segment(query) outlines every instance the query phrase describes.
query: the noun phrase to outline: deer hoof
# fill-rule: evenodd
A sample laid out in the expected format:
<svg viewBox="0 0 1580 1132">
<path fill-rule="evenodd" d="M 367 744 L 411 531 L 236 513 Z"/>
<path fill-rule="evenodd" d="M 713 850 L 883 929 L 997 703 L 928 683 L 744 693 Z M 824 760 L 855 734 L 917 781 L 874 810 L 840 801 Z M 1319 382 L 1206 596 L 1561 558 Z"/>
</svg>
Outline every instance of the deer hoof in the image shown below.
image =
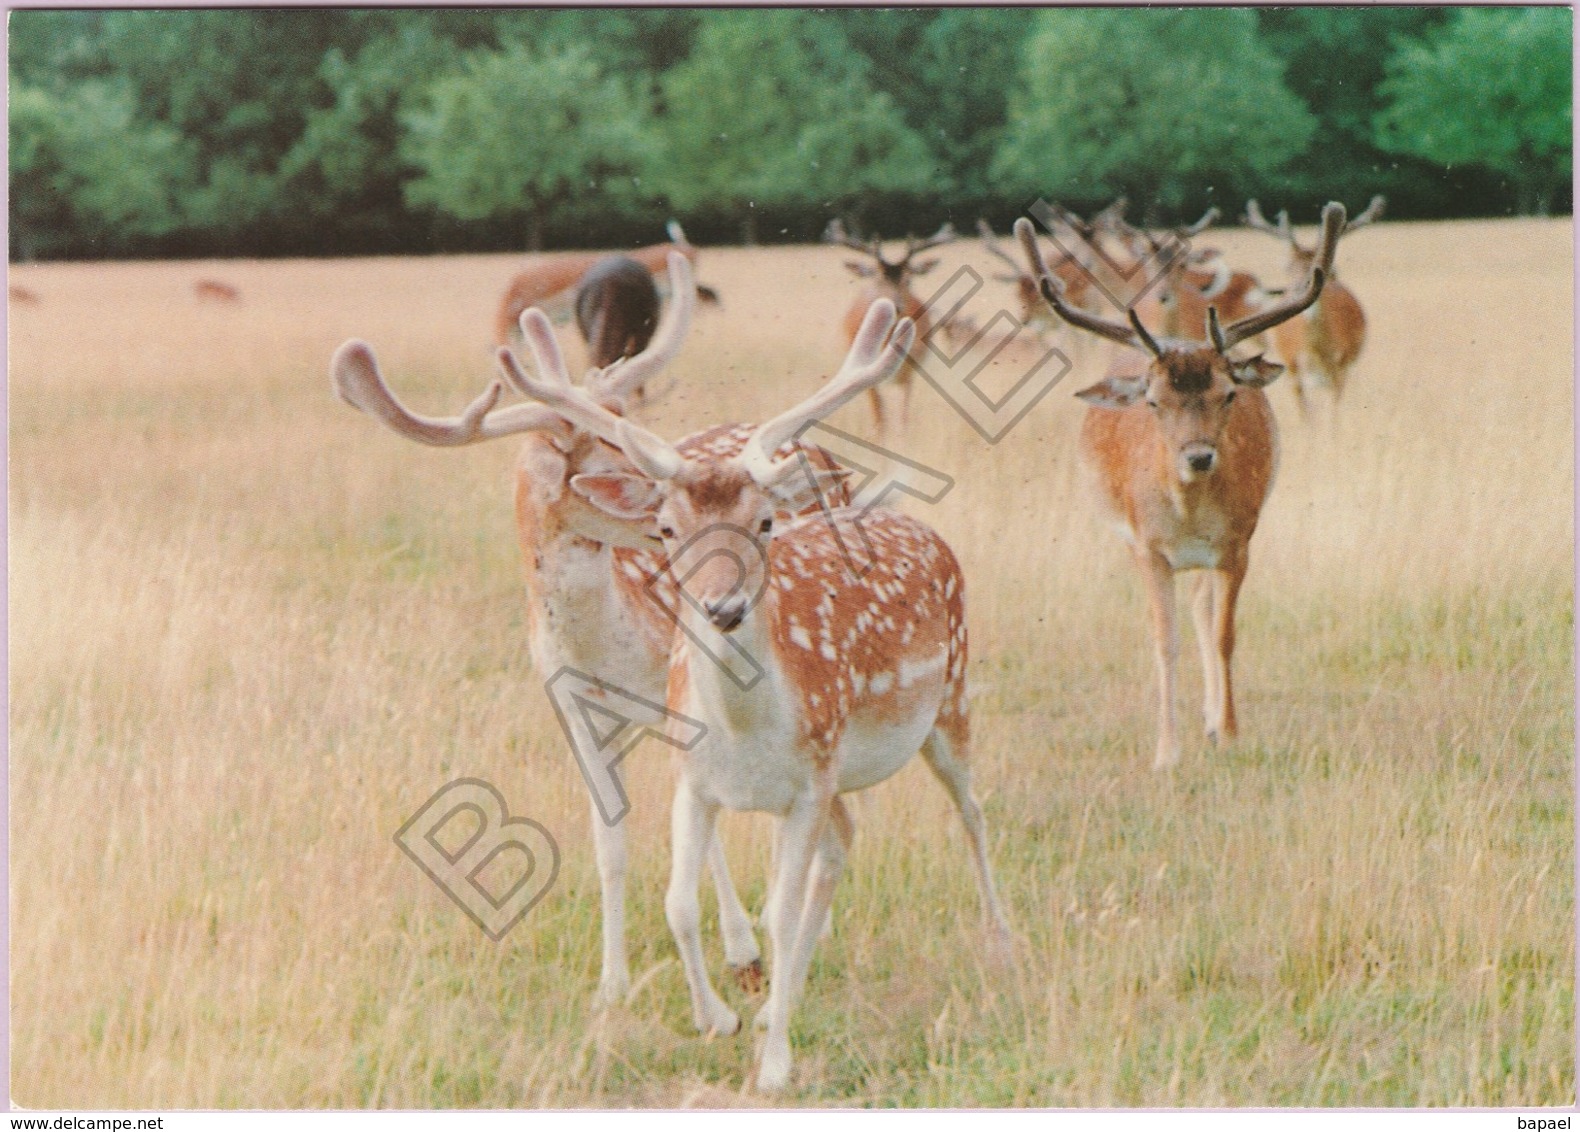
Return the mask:
<svg viewBox="0 0 1580 1132">
<path fill-rule="evenodd" d="M 740 1032 L 741 1024 L 739 1014 L 720 1003 L 713 1010 L 710 1017 L 698 1027 L 704 1033 L 722 1037 L 732 1036 Z"/>
<path fill-rule="evenodd" d="M 762 994 L 766 981 L 761 959 L 757 958 L 743 965 L 731 965 L 731 970 L 740 989 L 748 995 L 755 996 Z"/>
</svg>

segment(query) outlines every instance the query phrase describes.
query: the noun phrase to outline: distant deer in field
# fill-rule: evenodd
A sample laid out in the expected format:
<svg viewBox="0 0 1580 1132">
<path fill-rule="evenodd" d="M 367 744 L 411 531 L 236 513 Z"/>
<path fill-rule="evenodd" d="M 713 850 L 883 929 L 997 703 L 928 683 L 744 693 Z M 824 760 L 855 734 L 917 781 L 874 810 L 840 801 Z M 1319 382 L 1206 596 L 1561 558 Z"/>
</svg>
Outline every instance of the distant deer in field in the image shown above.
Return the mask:
<svg viewBox="0 0 1580 1132">
<path fill-rule="evenodd" d="M 1312 311 L 1282 326 L 1273 336 L 1274 350 L 1289 369 L 1296 400 L 1303 417 L 1308 411 L 1306 388 L 1308 376 L 1317 379 L 1312 383 L 1331 389 L 1335 407 L 1342 396 L 1349 374 L 1364 346 L 1367 326 L 1365 315 L 1357 296 L 1337 279 L 1331 277 Z M 1288 267 L 1292 286 L 1306 274 L 1318 251 L 1301 245 L 1294 233 L 1286 211 L 1280 211 L 1276 227 L 1265 219 L 1256 200 L 1249 200 L 1246 207 L 1246 225 L 1288 243 L 1291 252 Z M 1386 205 L 1385 197 L 1377 194 L 1363 212 L 1347 223 L 1345 236 L 1381 218 Z"/>
<path fill-rule="evenodd" d="M 1156 320 L 1164 336 L 1181 337 L 1198 333 L 1205 324 L 1208 305 L 1215 307 L 1221 320 L 1232 323 L 1255 313 L 1266 304 L 1267 295 L 1254 275 L 1232 269 L 1217 249 L 1193 249 L 1189 242 L 1216 223 L 1222 213 L 1214 206 L 1193 224 L 1157 230 L 1133 227 L 1124 218 L 1123 200 L 1106 210 L 1099 221 L 1093 221 L 1122 241 L 1146 277 L 1135 281 L 1138 286 L 1151 281 L 1160 271 L 1165 278 L 1134 305 L 1143 321 Z"/>
<path fill-rule="evenodd" d="M 390 391 L 367 344 L 354 340 L 341 345 L 332 362 L 333 383 L 340 398 L 407 439 L 427 446 L 458 447 L 518 434 L 526 438 L 516 465 L 516 520 L 527 590 L 526 617 L 531 657 L 541 680 L 567 666 L 596 676 L 649 701 L 661 701 L 677 605 L 675 586 L 667 583 L 660 541 L 641 524 L 621 523 L 585 501 L 571 486 L 578 476 L 635 472 L 628 460 L 597 432 L 542 404 L 498 405 L 506 384 L 521 392 L 522 370 L 509 348 L 500 349 L 501 376 L 458 417 L 430 418 L 411 413 Z M 690 325 L 694 284 L 686 261 L 676 253 L 668 262 L 673 300 L 644 351 L 609 368 L 589 371 L 581 392 L 613 421 L 638 387 L 658 374 L 676 355 Z M 606 1004 L 623 1000 L 631 987 L 625 929 L 627 826 L 602 817 L 598 795 L 588 786 L 589 809 L 602 895 L 602 966 L 597 1001 Z M 726 958 L 746 987 L 761 983 L 760 951 L 718 845 L 707 850 L 717 892 Z M 521 318 L 525 338 L 545 379 L 571 383 L 546 315 L 531 309 Z M 680 442 L 686 456 L 739 452 L 754 431 L 750 425 L 713 428 Z M 832 458 L 814 447 L 807 454 L 816 468 L 836 468 Z M 836 505 L 849 499 L 840 483 L 828 498 Z"/>
<path fill-rule="evenodd" d="M 1264 389 L 1283 369 L 1259 356 L 1241 360 L 1230 354 L 1236 346 L 1292 318 L 1316 302 L 1327 278 L 1345 215 L 1342 205 L 1331 203 L 1324 209 L 1322 234 L 1303 288 L 1274 305 L 1224 327 L 1209 305 L 1201 339 L 1154 339 L 1132 307 L 1127 324 L 1087 314 L 1067 304 L 1044 264 L 1029 220 L 1017 221 L 1016 232 L 1045 300 L 1067 323 L 1128 347 L 1100 382 L 1076 394 L 1089 404 L 1079 439 L 1083 458 L 1094 474 L 1104 508 L 1122 532 L 1145 579 L 1152 616 L 1159 681 L 1160 728 L 1154 766 L 1166 768 L 1179 760 L 1175 707 L 1175 671 L 1178 651 L 1174 573 L 1186 570 L 1206 570 L 1196 587 L 1193 607 L 1204 672 L 1204 714 L 1208 737 L 1231 738 L 1237 731 L 1231 676 L 1236 604 L 1248 565 L 1248 547 L 1273 480 L 1277 459 L 1277 427 Z"/>
<path fill-rule="evenodd" d="M 201 278 L 193 282 L 193 290 L 197 299 L 203 302 L 236 303 L 241 301 L 241 291 L 233 285 L 214 278 Z"/>
<path fill-rule="evenodd" d="M 920 752 L 949 794 L 965 824 L 991 954 L 1005 955 L 1011 937 L 993 884 L 982 812 L 971 790 L 963 576 L 951 549 L 932 528 L 897 511 L 842 508 L 797 519 L 837 477 L 779 453 L 782 445 L 903 366 L 915 328 L 882 296 L 870 304 L 839 373 L 806 401 L 757 428 L 740 452 L 687 452 L 606 410 L 562 381 L 526 390 L 591 431 L 611 431 L 638 474 L 578 475 L 571 487 L 617 522 L 645 521 L 661 539 L 689 594 L 672 644 L 667 699 L 669 710 L 705 726 L 704 734 L 682 757 L 672 819 L 672 873 L 664 907 L 682 960 L 698 1031 L 732 1035 L 740 1020 L 713 988 L 700 944 L 697 886 L 722 808 L 778 814 L 776 864 L 766 917 L 773 942 L 769 999 L 758 1019 L 767 1028 L 756 1085 L 767 1092 L 787 1086 L 791 1068 L 789 1023 L 853 836 L 852 818 L 841 797 L 888 779 Z M 755 659 L 764 677 L 745 688 L 724 673 L 703 641 L 722 645 L 727 637 Z M 858 542 L 872 547 L 872 562 L 860 575 L 848 567 L 844 548 Z"/>
<path fill-rule="evenodd" d="M 907 236 L 905 252 L 898 260 L 890 261 L 883 255 L 881 238 L 875 235 L 869 240 L 860 240 L 848 234 L 842 222 L 836 217 L 824 233 L 824 242 L 855 250 L 867 258 L 845 261 L 845 265 L 855 276 L 868 282 L 848 309 L 843 322 L 844 340 L 848 346 L 853 343 L 869 309 L 880 299 L 887 299 L 905 317 L 914 323 L 916 331 L 913 351 L 895 380 L 901 398 L 900 425 L 902 432 L 908 422 L 912 375 L 918 351 L 937 328 L 926 307 L 911 289 L 912 280 L 933 270 L 940 261 L 937 257 L 916 261 L 915 257 L 922 252 L 953 241 L 957 237 L 952 224 L 946 223 L 934 235 L 922 241 Z M 887 422 L 883 398 L 875 385 L 869 391 L 876 429 L 881 440 L 886 434 Z"/>
<path fill-rule="evenodd" d="M 25 305 L 36 305 L 42 302 L 41 297 L 34 291 L 24 286 L 13 283 L 8 285 L 8 295 L 10 302 Z"/>
<path fill-rule="evenodd" d="M 650 270 L 629 256 L 609 256 L 597 261 L 578 283 L 574 299 L 575 316 L 578 328 L 588 348 L 590 366 L 604 370 L 619 359 L 635 356 L 645 349 L 657 324 L 660 302 L 659 291 Z M 644 390 L 639 387 L 631 394 L 638 403 L 644 398 Z"/>
<path fill-rule="evenodd" d="M 608 257 L 602 254 L 577 252 L 543 256 L 513 276 L 500 304 L 496 318 L 495 339 L 497 345 L 508 346 L 519 340 L 519 318 L 528 308 L 537 307 L 552 317 L 567 314 L 574 306 L 579 286 L 592 268 Z M 670 252 L 679 252 L 695 265 L 698 253 L 678 223 L 672 220 L 666 226 L 672 242 L 635 249 L 625 257 L 644 267 L 653 277 L 662 276 Z M 718 293 L 711 288 L 693 283 L 695 296 L 705 302 L 718 303 Z"/>
<path fill-rule="evenodd" d="M 994 279 L 1014 284 L 1019 321 L 1025 326 L 1031 327 L 1040 341 L 1046 342 L 1049 332 L 1063 331 L 1065 324 L 1055 317 L 1041 298 L 1038 281 L 1024 270 L 1019 260 L 1001 247 L 991 227 L 985 219 L 979 219 L 977 226 L 984 250 L 1009 266 L 1011 272 L 995 274 Z M 1087 310 L 1096 297 L 1091 271 L 1069 253 L 1061 252 L 1051 261 L 1050 270 L 1058 277 L 1068 302 Z"/>
</svg>

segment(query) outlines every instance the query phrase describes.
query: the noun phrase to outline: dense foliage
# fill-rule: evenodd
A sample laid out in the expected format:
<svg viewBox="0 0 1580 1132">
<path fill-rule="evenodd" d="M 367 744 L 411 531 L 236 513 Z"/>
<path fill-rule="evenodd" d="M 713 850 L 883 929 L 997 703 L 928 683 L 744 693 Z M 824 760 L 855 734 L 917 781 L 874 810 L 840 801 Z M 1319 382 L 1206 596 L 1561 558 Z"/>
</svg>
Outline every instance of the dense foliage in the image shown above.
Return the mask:
<svg viewBox="0 0 1580 1132">
<path fill-rule="evenodd" d="M 1214 202 L 1232 212 L 1250 194 L 1303 216 L 1332 196 L 1356 206 L 1385 191 L 1393 217 L 1492 215 L 1571 208 L 1571 12 L 1567 9 L 1288 9 L 429 10 L 373 9 L 15 11 L 10 22 L 12 257 L 438 251 L 649 242 L 674 214 L 698 241 L 812 239 L 835 212 L 894 235 L 986 215 L 1001 224 L 1041 194 L 1087 210 L 1123 192 L 1160 220 L 1188 218 Z"/>
</svg>

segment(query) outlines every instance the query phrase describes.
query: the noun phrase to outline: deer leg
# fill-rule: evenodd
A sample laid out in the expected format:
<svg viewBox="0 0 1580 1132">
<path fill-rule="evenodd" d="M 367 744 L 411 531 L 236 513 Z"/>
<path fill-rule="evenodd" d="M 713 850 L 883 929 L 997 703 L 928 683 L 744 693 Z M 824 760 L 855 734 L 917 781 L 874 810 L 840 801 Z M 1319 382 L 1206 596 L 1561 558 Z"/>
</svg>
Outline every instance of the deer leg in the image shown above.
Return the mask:
<svg viewBox="0 0 1580 1132">
<path fill-rule="evenodd" d="M 876 435 L 880 443 L 884 440 L 886 433 L 886 425 L 883 400 L 879 389 L 875 386 L 868 390 L 872 408 Z"/>
<path fill-rule="evenodd" d="M 708 866 L 713 878 L 718 905 L 726 960 L 743 989 L 753 991 L 759 988 L 763 979 L 761 953 L 748 916 L 735 887 L 716 827 L 708 852 Z"/>
<path fill-rule="evenodd" d="M 799 799 L 782 820 L 775 871 L 771 930 L 773 961 L 769 994 L 760 1023 L 767 1029 L 758 1078 L 758 1089 L 769 1092 L 780 1090 L 788 1083 L 791 1061 L 788 1029 L 790 1014 L 798 988 L 793 984 L 798 938 L 804 916 L 811 863 L 826 826 L 833 794 L 831 785 L 818 784 Z"/>
<path fill-rule="evenodd" d="M 935 727 L 924 742 L 921 752 L 925 761 L 945 788 L 958 811 L 969 840 L 989 946 L 989 957 L 995 961 L 1007 960 L 1011 950 L 1010 929 L 996 890 L 989 859 L 985 826 L 981 808 L 971 788 L 971 772 L 964 755 L 944 732 Z"/>
<path fill-rule="evenodd" d="M 1234 704 L 1231 669 L 1236 632 L 1235 620 L 1238 597 L 1248 566 L 1246 554 L 1243 550 L 1213 574 L 1214 582 L 1215 643 L 1218 655 L 1220 702 L 1218 735 L 1226 739 L 1236 737 L 1237 723 Z"/>
<path fill-rule="evenodd" d="M 1141 551 L 1139 564 L 1144 574 L 1153 624 L 1156 663 L 1158 671 L 1159 719 L 1159 735 L 1153 767 L 1161 769 L 1175 765 L 1180 758 L 1175 709 L 1175 676 L 1178 653 L 1175 591 L 1172 567 L 1160 553 L 1149 549 Z"/>
<path fill-rule="evenodd" d="M 854 827 L 848 811 L 837 795 L 831 801 L 828 815 L 811 865 L 805 901 L 798 926 L 792 968 L 789 972 L 787 991 L 793 1002 L 799 999 L 805 984 L 811 958 L 824 929 L 830 921 L 833 895 L 853 839 Z"/>
<path fill-rule="evenodd" d="M 676 792 L 672 813 L 672 868 L 665 904 L 666 916 L 677 945 L 691 996 L 694 1020 L 699 1032 L 729 1035 L 739 1030 L 739 1016 L 724 1003 L 709 981 L 701 945 L 698 892 L 703 864 L 714 839 L 718 806 L 700 799 L 684 777 Z"/>
<path fill-rule="evenodd" d="M 1223 712 L 1222 703 L 1223 689 L 1216 612 L 1216 603 L 1220 590 L 1217 571 L 1200 571 L 1193 580 L 1192 607 L 1194 627 L 1201 658 L 1203 686 L 1204 724 L 1209 739 L 1216 741 L 1222 726 Z"/>
<path fill-rule="evenodd" d="M 625 935 L 625 896 L 628 853 L 626 832 L 622 823 L 610 826 L 604 820 L 596 800 L 591 803 L 591 819 L 596 861 L 600 879 L 602 912 L 602 968 L 595 1003 L 601 1007 L 624 1001 L 631 985 Z"/>
</svg>

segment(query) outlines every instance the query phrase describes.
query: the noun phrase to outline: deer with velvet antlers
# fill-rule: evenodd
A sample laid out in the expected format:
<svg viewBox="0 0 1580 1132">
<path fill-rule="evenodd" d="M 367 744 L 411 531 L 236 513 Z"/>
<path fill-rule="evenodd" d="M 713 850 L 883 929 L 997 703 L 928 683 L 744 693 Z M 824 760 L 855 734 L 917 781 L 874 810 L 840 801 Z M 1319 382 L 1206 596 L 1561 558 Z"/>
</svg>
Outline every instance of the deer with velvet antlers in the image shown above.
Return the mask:
<svg viewBox="0 0 1580 1132">
<path fill-rule="evenodd" d="M 1043 261 L 1029 220 L 1017 221 L 1016 232 L 1046 302 L 1069 324 L 1127 347 L 1102 381 L 1076 394 L 1089 405 L 1080 434 L 1081 454 L 1094 476 L 1103 507 L 1122 533 L 1146 582 L 1158 669 L 1160 726 L 1154 765 L 1164 767 L 1177 763 L 1180 754 L 1175 715 L 1175 674 L 1178 648 L 1174 576 L 1178 571 L 1204 570 L 1195 588 L 1193 608 L 1204 673 L 1204 718 L 1212 740 L 1232 738 L 1237 730 L 1231 675 L 1236 603 L 1247 571 L 1249 544 L 1273 480 L 1277 459 L 1277 426 L 1264 389 L 1283 369 L 1259 357 L 1235 357 L 1234 347 L 1300 314 L 1321 295 L 1344 219 L 1343 206 L 1331 202 L 1324 211 L 1322 236 L 1303 286 L 1275 305 L 1224 326 L 1215 307 L 1207 308 L 1203 340 L 1153 337 L 1132 307 L 1127 324 L 1095 316 L 1068 305 Z"/>
<path fill-rule="evenodd" d="M 632 475 L 636 469 L 606 437 L 609 429 L 588 431 L 575 416 L 538 403 L 499 406 L 505 387 L 498 379 L 458 417 L 430 418 L 411 413 L 390 391 L 367 344 L 353 339 L 337 350 L 331 369 L 338 396 L 405 438 L 428 446 L 457 447 L 521 433 L 525 439 L 517 464 L 515 502 L 518 536 L 526 569 L 527 613 L 532 660 L 542 678 L 570 665 L 653 702 L 662 699 L 675 616 L 675 590 L 666 584 L 661 542 L 641 524 L 615 519 L 570 487 L 579 476 Z M 576 394 L 614 419 L 637 388 L 664 368 L 678 351 L 692 317 L 695 290 L 688 262 L 676 253 L 667 260 L 673 299 L 646 349 L 612 369 L 589 371 Z M 607 823 L 589 781 L 591 821 L 602 892 L 602 968 L 597 1000 L 605 1004 L 623 999 L 631 986 L 624 929 L 627 835 L 623 823 Z M 717 844 L 707 848 L 717 892 L 727 960 L 748 989 L 761 983 L 759 947 Z M 520 318 L 522 334 L 545 381 L 571 387 L 570 376 L 543 311 L 529 308 Z M 748 425 L 714 427 L 681 442 L 677 451 L 694 458 L 739 452 L 754 431 Z M 499 360 L 505 382 L 519 392 L 525 377 L 511 350 L 501 347 Z M 814 465 L 827 469 L 838 466 L 821 450 L 808 454 Z"/>
<path fill-rule="evenodd" d="M 950 794 L 966 828 L 990 942 L 998 955 L 1006 951 L 1010 934 L 992 882 L 982 813 L 970 787 L 964 588 L 958 562 L 942 538 L 923 523 L 895 511 L 841 507 L 797 518 L 840 475 L 781 453 L 782 445 L 899 369 L 914 341 L 915 327 L 881 297 L 870 306 L 840 371 L 809 400 L 754 430 L 739 453 L 686 451 L 600 406 L 568 385 L 525 385 L 531 395 L 619 446 L 637 471 L 577 476 L 570 486 L 617 521 L 651 524 L 688 593 L 669 659 L 668 709 L 706 726 L 705 736 L 683 755 L 672 817 L 672 872 L 665 906 L 689 986 L 695 1024 L 701 1032 L 734 1033 L 740 1021 L 710 983 L 699 940 L 698 881 L 721 809 L 763 811 L 779 816 L 775 869 L 766 916 L 772 945 L 771 992 L 758 1021 L 767 1031 L 756 1084 L 767 1092 L 785 1087 L 791 1071 L 789 1022 L 854 831 L 842 796 L 886 780 L 919 751 Z M 715 661 L 725 638 L 758 662 L 761 678 L 742 682 Z M 854 567 L 845 550 L 859 542 L 872 549 L 864 570 Z"/>
</svg>

